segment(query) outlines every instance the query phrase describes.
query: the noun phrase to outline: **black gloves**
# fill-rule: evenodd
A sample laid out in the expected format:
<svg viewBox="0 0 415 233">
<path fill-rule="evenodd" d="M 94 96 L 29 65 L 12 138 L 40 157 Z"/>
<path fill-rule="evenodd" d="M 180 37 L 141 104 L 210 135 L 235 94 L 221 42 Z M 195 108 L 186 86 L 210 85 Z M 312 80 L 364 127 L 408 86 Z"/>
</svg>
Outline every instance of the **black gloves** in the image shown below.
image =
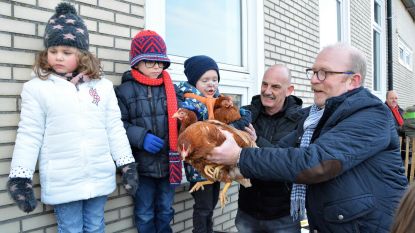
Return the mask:
<svg viewBox="0 0 415 233">
<path fill-rule="evenodd" d="M 122 182 L 124 187 L 128 194 L 134 197 L 139 183 L 139 179 L 136 166 L 138 165 L 135 163 L 130 163 L 120 167 L 122 175 Z"/>
<path fill-rule="evenodd" d="M 245 127 L 248 127 L 252 120 L 251 113 L 250 111 L 242 108 L 241 107 L 240 112 L 241 117 L 240 119 L 230 123 L 230 125 L 234 127 L 239 130 L 245 130 Z"/>
<path fill-rule="evenodd" d="M 7 183 L 7 189 L 12 198 L 16 203 L 21 210 L 27 213 L 31 212 L 36 208 L 37 202 L 33 191 L 31 179 L 27 178 L 10 178 L 8 182 Z"/>
</svg>

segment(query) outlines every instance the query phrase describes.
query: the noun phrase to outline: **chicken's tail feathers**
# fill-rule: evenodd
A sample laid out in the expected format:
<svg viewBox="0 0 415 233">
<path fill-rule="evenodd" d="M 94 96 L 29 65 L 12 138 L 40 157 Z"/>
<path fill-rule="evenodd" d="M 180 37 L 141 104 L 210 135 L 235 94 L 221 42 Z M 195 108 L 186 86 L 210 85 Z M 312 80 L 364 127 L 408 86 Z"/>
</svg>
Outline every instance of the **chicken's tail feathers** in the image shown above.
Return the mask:
<svg viewBox="0 0 415 233">
<path fill-rule="evenodd" d="M 244 178 L 242 179 L 240 179 L 236 180 L 236 181 L 246 188 L 251 187 L 252 185 L 250 181 L 250 179 Z"/>
</svg>

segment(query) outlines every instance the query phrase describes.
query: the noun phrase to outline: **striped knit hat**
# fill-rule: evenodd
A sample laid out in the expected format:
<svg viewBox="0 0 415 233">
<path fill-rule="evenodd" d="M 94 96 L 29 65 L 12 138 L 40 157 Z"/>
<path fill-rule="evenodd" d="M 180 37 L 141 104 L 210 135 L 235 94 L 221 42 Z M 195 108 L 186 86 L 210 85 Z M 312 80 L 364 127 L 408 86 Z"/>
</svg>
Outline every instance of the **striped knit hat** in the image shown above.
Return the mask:
<svg viewBox="0 0 415 233">
<path fill-rule="evenodd" d="M 154 61 L 160 61 L 165 63 L 164 69 L 167 69 L 170 65 L 170 60 L 167 56 L 167 52 L 166 45 L 164 41 L 161 36 L 159 36 L 156 32 L 149 30 L 142 30 L 134 37 L 131 43 L 130 56 L 130 61 L 131 67 L 133 67 L 143 60 Z"/>
<path fill-rule="evenodd" d="M 81 50 L 88 51 L 89 47 L 89 36 L 87 28 L 84 23 L 82 19 L 77 13 L 75 9 L 71 4 L 63 2 L 63 3 L 58 4 L 55 10 L 56 12 L 49 20 L 45 30 L 44 43 L 45 49 L 54 46 L 68 46 L 77 48 Z"/>
</svg>

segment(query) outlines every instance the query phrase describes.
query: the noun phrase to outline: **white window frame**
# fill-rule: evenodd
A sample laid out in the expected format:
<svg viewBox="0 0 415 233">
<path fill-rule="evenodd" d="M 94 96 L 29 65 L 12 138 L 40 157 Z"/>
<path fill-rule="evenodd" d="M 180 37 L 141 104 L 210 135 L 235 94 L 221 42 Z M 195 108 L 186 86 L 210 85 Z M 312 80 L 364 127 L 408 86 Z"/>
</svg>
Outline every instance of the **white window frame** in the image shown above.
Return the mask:
<svg viewBox="0 0 415 233">
<path fill-rule="evenodd" d="M 242 66 L 238 66 L 221 63 L 218 63 L 221 75 L 220 90 L 221 92 L 241 95 L 241 105 L 249 104 L 252 96 L 258 93 L 259 87 L 258 74 L 263 75 L 265 63 L 264 54 L 264 23 L 263 0 L 254 1 L 248 0 L 242 0 L 242 52 Z M 166 5 L 164 0 L 149 0 L 145 2 L 145 28 L 153 30 L 165 38 Z M 179 56 L 169 55 L 172 63 L 168 70 L 174 81 L 185 81 L 186 78 L 183 72 L 183 62 L 187 59 Z"/>
<path fill-rule="evenodd" d="M 341 6 L 341 28 L 342 26 L 341 35 L 341 42 L 349 43 L 351 42 L 350 35 L 350 0 L 336 0 L 340 2 Z"/>
<path fill-rule="evenodd" d="M 413 70 L 413 52 L 411 48 L 400 38 L 402 37 L 398 37 L 398 59 L 400 64 L 406 68 L 411 71 Z M 400 54 L 400 49 L 402 49 L 405 55 L 409 57 L 409 61 L 407 62 L 406 60 L 402 60 Z"/>
<path fill-rule="evenodd" d="M 336 2 L 340 3 L 340 31 L 341 29 L 340 40 L 337 41 L 339 42 L 349 43 L 351 42 L 350 29 L 350 0 L 336 0 Z M 320 44 L 320 50 L 324 47 L 330 45 L 328 44 L 321 44 L 321 41 Z M 324 3 L 325 0 L 320 0 L 319 3 L 320 4 Z M 322 12 L 319 13 L 322 14 Z M 321 23 L 320 26 L 321 28 Z"/>
<path fill-rule="evenodd" d="M 372 62 L 372 84 L 371 88 L 374 95 L 375 95 L 381 99 L 385 99 L 386 89 L 386 75 L 387 71 L 386 60 L 386 27 L 385 12 L 386 14 L 385 0 L 373 0 L 371 2 L 372 27 L 371 45 L 372 47 L 372 55 L 374 55 L 373 46 L 374 41 L 373 40 L 374 31 L 377 31 L 380 35 L 379 53 L 380 57 L 379 63 L 380 71 L 380 76 L 378 81 L 379 83 L 379 89 L 375 91 L 374 82 L 374 67 Z M 381 26 L 375 22 L 374 7 L 374 2 L 376 1 L 380 8 L 380 18 Z M 373 59 L 374 61 L 374 56 Z"/>
</svg>

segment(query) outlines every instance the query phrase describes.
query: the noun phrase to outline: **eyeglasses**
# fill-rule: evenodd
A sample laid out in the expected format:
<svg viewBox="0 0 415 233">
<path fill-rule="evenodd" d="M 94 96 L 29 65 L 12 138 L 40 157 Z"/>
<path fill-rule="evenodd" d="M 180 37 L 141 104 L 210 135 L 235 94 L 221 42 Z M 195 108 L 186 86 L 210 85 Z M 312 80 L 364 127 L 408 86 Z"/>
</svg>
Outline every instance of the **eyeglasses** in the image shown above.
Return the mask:
<svg viewBox="0 0 415 233">
<path fill-rule="evenodd" d="M 344 74 L 348 75 L 355 74 L 355 72 L 351 71 L 340 72 L 336 71 L 328 71 L 322 70 L 314 71 L 310 68 L 308 69 L 306 69 L 306 75 L 308 79 L 312 79 L 313 76 L 316 75 L 318 80 L 320 81 L 324 81 L 326 78 L 328 73 L 329 74 Z"/>
<path fill-rule="evenodd" d="M 146 68 L 153 68 L 157 62 L 159 68 L 163 68 L 165 67 L 165 63 L 161 61 L 154 61 L 144 60 L 144 65 L 145 63 Z"/>
</svg>

